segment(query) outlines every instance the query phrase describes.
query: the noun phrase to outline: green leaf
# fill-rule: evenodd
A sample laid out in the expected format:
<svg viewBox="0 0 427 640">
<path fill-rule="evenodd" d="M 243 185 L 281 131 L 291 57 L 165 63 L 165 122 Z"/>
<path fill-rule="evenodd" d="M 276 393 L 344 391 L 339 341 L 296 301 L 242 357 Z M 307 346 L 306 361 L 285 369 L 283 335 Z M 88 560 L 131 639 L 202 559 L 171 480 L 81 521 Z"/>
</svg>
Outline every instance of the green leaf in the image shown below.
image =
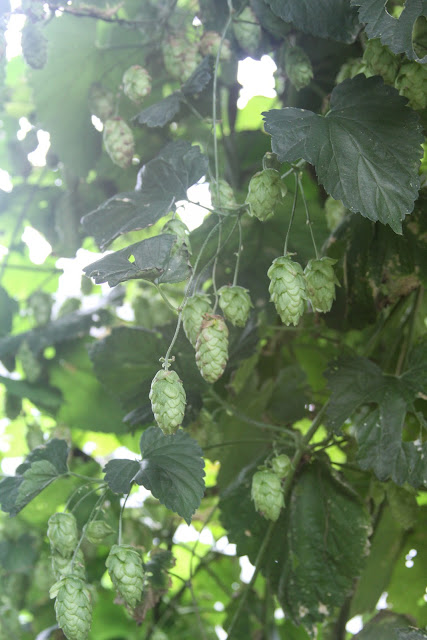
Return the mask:
<svg viewBox="0 0 427 640">
<path fill-rule="evenodd" d="M 32 403 L 48 412 L 56 412 L 61 404 L 61 395 L 58 390 L 45 384 L 46 385 L 31 384 L 23 380 L 16 380 L 0 376 L 0 383 L 4 385 L 8 392 L 13 395 L 20 398 L 28 398 Z"/>
<path fill-rule="evenodd" d="M 171 234 L 162 234 L 131 245 L 124 249 L 108 255 L 82 269 L 86 275 L 93 278 L 96 284 L 107 282 L 111 288 L 130 279 L 143 279 L 158 283 L 172 283 L 181 282 L 189 277 L 191 269 L 188 259 L 188 253 L 182 249 L 177 252 L 175 248 L 177 237 Z"/>
<path fill-rule="evenodd" d="M 365 625 L 361 632 L 354 636 L 354 640 L 399 640 L 399 633 L 403 630 L 398 628 L 409 624 L 409 617 L 386 610 L 379 613 Z"/>
<path fill-rule="evenodd" d="M 159 549 L 154 553 L 150 553 L 150 559 L 144 565 L 145 576 L 153 589 L 160 590 L 167 589 L 169 578 L 167 571 L 169 569 L 174 565 L 174 559 L 171 551 Z"/>
<path fill-rule="evenodd" d="M 0 565 L 8 572 L 32 573 L 37 557 L 37 539 L 28 533 L 24 533 L 18 537 L 10 540 L 4 539 L 0 541 Z"/>
<path fill-rule="evenodd" d="M 144 109 L 133 118 L 133 121 L 139 124 L 146 124 L 149 128 L 158 127 L 162 127 L 173 119 L 179 111 L 181 103 L 181 97 L 179 92 L 175 92 L 162 100 Z"/>
<path fill-rule="evenodd" d="M 206 56 L 197 67 L 190 77 L 182 86 L 181 90 L 184 96 L 190 96 L 201 93 L 209 83 L 212 77 L 212 62 L 209 56 Z"/>
<path fill-rule="evenodd" d="M 105 480 L 108 484 L 111 490 L 115 493 L 121 493 L 128 494 L 131 490 L 134 479 L 140 468 L 140 462 L 126 459 L 110 460 L 105 466 L 103 470 L 105 474 Z"/>
<path fill-rule="evenodd" d="M 33 463 L 23 474 L 21 483 L 19 487 L 16 501 L 16 505 L 22 507 L 26 505 L 29 501 L 55 479 L 58 475 L 56 467 L 47 460 L 40 460 Z"/>
<path fill-rule="evenodd" d="M 19 307 L 18 303 L 14 298 L 10 297 L 6 290 L 2 287 L 0 287 L 0 336 L 4 336 L 8 334 L 11 330 L 12 326 L 13 315 L 18 311 Z"/>
<path fill-rule="evenodd" d="M 386 7 L 386 0 L 351 0 L 352 5 L 358 7 L 360 21 L 365 23 L 365 29 L 369 38 L 380 38 L 382 43 L 390 48 L 392 52 L 396 54 L 403 53 L 410 59 L 422 63 L 427 63 L 427 55 L 420 59 L 413 47 L 413 31 L 415 23 L 418 17 L 427 15 L 427 4 L 426 0 L 406 0 L 403 10 L 398 19 L 389 14 Z"/>
<path fill-rule="evenodd" d="M 324 117 L 309 111 L 293 108 L 274 110 L 264 113 L 266 131 L 272 135 L 272 148 L 282 161 L 294 162 L 301 157 L 315 166 L 318 178 L 330 195 L 343 203 L 351 211 L 360 213 L 371 220 L 389 224 L 396 233 L 401 233 L 401 222 L 413 209 L 419 186 L 418 170 L 421 153 L 422 136 L 417 114 L 405 106 L 405 101 L 394 88 L 384 85 L 382 79 L 376 76 L 368 79 L 361 75 L 338 85 L 332 92 L 330 112 Z"/>
<path fill-rule="evenodd" d="M 396 629 L 396 640 L 427 640 L 427 633 L 419 629 L 410 628 L 412 629 Z"/>
<path fill-rule="evenodd" d="M 135 478 L 135 482 L 142 485 L 152 493 L 161 503 L 184 518 L 187 524 L 191 523 L 192 516 L 198 507 L 203 496 L 204 490 L 204 464 L 200 447 L 188 434 L 181 430 L 172 435 L 166 435 L 157 427 L 151 427 L 142 434 L 140 444 L 142 459 L 140 469 Z"/>
<path fill-rule="evenodd" d="M 299 0 L 295 2 L 291 0 L 266 0 L 273 12 L 286 22 L 292 22 L 298 30 L 308 33 L 321 38 L 329 38 L 348 43 L 354 42 L 360 29 L 356 11 L 351 8 L 347 0 Z"/>
</svg>

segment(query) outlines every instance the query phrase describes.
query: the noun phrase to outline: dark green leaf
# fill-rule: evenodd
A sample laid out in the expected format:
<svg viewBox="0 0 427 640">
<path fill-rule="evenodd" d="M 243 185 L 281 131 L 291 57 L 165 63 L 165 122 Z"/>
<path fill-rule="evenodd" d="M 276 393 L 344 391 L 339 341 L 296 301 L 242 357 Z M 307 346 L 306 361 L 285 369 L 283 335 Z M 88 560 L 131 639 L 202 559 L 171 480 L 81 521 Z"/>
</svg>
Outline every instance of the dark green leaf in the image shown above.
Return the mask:
<svg viewBox="0 0 427 640">
<path fill-rule="evenodd" d="M 12 328 L 12 324 L 13 316 L 18 310 L 19 306 L 16 300 L 9 296 L 6 290 L 2 287 L 0 287 L 0 336 L 4 336 L 8 334 Z"/>
<path fill-rule="evenodd" d="M 347 0 L 300 0 L 296 3 L 292 0 L 266 0 L 274 13 L 286 22 L 292 22 L 298 30 L 323 38 L 328 38 L 349 43 L 354 41 L 360 28 L 358 23 L 357 12 L 350 7 Z"/>
<path fill-rule="evenodd" d="M 47 385 L 31 384 L 23 380 L 16 380 L 0 376 L 0 383 L 3 384 L 9 393 L 19 398 L 27 398 L 37 406 L 49 412 L 55 412 L 59 407 L 61 403 L 61 393 L 56 389 Z"/>
<path fill-rule="evenodd" d="M 212 62 L 208 55 L 201 62 L 187 81 L 181 86 L 182 93 L 186 96 L 190 96 L 196 94 L 201 93 L 211 80 L 212 76 Z"/>
<path fill-rule="evenodd" d="M 385 85 L 379 77 L 366 78 L 359 75 L 338 85 L 332 92 L 330 112 L 324 117 L 302 109 L 288 108 L 265 112 L 265 130 L 272 135 L 272 148 L 281 160 L 290 162 L 303 158 L 315 166 L 318 177 L 328 193 L 336 199 L 341 200 L 347 208 L 372 220 L 389 224 L 396 233 L 401 233 L 401 220 L 412 211 L 419 187 L 418 169 L 421 156 L 422 137 L 417 114 L 405 106 L 405 102 L 395 89 Z M 396 145 L 400 151 L 396 155 Z"/>
<path fill-rule="evenodd" d="M 150 584 L 153 589 L 166 589 L 168 584 L 169 578 L 167 571 L 169 569 L 174 565 L 174 559 L 172 553 L 167 550 L 162 550 L 158 549 L 155 553 L 151 553 L 148 561 L 144 565 L 145 575 Z"/>
<path fill-rule="evenodd" d="M 262 27 L 274 36 L 278 38 L 282 38 L 288 34 L 292 28 L 292 25 L 281 20 L 270 8 L 267 4 L 268 0 L 251 0 L 251 7 L 256 15 Z"/>
<path fill-rule="evenodd" d="M 183 281 L 189 277 L 191 268 L 188 259 L 188 255 L 184 250 L 176 251 L 175 247 L 176 241 L 176 236 L 169 234 L 162 234 L 131 245 L 121 250 L 106 256 L 84 268 L 85 275 L 94 279 L 97 284 L 107 282 L 111 288 L 130 279 L 143 279 L 158 283 L 174 283 Z"/>
<path fill-rule="evenodd" d="M 405 386 L 408 386 L 408 390 L 412 395 L 413 398 L 419 394 L 427 395 L 427 338 L 425 337 L 418 340 L 411 351 L 408 361 L 408 370 L 402 375 L 401 380 Z"/>
<path fill-rule="evenodd" d="M 0 540 L 0 565 L 8 572 L 32 573 L 37 556 L 37 541 L 35 537 L 27 533 L 25 533 L 17 538 L 11 540 L 7 539 Z"/>
<path fill-rule="evenodd" d="M 181 97 L 179 92 L 176 92 L 166 98 L 144 109 L 132 119 L 139 124 L 145 124 L 149 127 L 162 127 L 173 119 L 179 111 L 181 102 Z"/>
<path fill-rule="evenodd" d="M 135 478 L 136 483 L 143 485 L 147 489 L 164 505 L 184 518 L 187 524 L 191 523 L 192 516 L 199 505 L 204 493 L 204 464 L 200 447 L 188 434 L 181 430 L 172 435 L 166 435 L 157 427 L 151 427 L 142 434 L 140 443 L 142 458 L 140 469 Z"/>
<path fill-rule="evenodd" d="M 361 22 L 366 23 L 365 29 L 369 38 L 380 38 L 382 43 L 387 46 L 396 54 L 405 53 L 408 58 L 423 63 L 427 62 L 427 55 L 422 58 L 418 57 L 413 45 L 413 31 L 415 23 L 418 17 L 427 15 L 427 4 L 426 0 L 406 0 L 401 14 L 397 20 L 389 14 L 386 7 L 386 0 L 351 0 L 351 4 L 359 8 L 359 17 Z"/>
<path fill-rule="evenodd" d="M 127 494 L 130 492 L 134 479 L 140 468 L 140 464 L 138 461 L 125 459 L 119 459 L 117 460 L 112 460 L 107 463 L 103 470 L 105 474 L 105 480 L 108 484 L 111 490 L 115 493 L 122 493 Z"/>
<path fill-rule="evenodd" d="M 396 640 L 427 640 L 427 634 L 420 629 L 410 628 L 412 629 L 396 629 Z"/>
<path fill-rule="evenodd" d="M 365 625 L 361 632 L 354 636 L 354 640 L 399 640 L 398 628 L 409 624 L 409 618 L 403 615 L 386 610 L 379 613 Z"/>
</svg>

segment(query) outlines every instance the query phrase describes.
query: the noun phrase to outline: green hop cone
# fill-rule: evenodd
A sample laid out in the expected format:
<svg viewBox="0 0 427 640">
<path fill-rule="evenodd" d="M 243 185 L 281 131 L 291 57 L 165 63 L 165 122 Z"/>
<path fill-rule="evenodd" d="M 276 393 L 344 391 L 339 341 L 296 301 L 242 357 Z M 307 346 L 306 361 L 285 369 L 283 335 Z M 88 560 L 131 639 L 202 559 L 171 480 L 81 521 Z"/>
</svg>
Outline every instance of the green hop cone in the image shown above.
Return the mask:
<svg viewBox="0 0 427 640">
<path fill-rule="evenodd" d="M 388 48 L 382 44 L 380 39 L 373 39 L 368 41 L 363 57 L 363 61 L 366 65 L 367 70 L 372 74 L 382 76 L 385 83 L 394 84 L 399 69 L 400 63 L 399 58 L 392 53 Z"/>
<path fill-rule="evenodd" d="M 80 578 L 73 576 L 67 576 L 58 582 L 51 588 L 50 592 L 51 598 L 56 596 L 55 605 L 55 612 L 58 625 L 63 631 L 68 640 L 86 640 L 90 629 L 92 618 L 92 604 L 89 589 L 85 582 Z"/>
<path fill-rule="evenodd" d="M 189 41 L 187 38 L 172 35 L 162 43 L 162 49 L 164 65 L 167 72 L 174 78 L 183 82 L 187 81 L 201 61 L 201 57 L 196 44 Z"/>
<path fill-rule="evenodd" d="M 55 552 L 60 554 L 65 557 L 70 557 L 73 553 L 77 544 L 78 540 L 77 522 L 73 514 L 61 512 L 53 514 L 49 519 L 47 534 L 52 548 Z"/>
<path fill-rule="evenodd" d="M 272 217 L 276 207 L 286 192 L 286 188 L 284 184 L 281 180 L 279 172 L 273 169 L 265 169 L 257 173 L 250 180 L 246 202 L 249 206 L 249 214 L 256 217 L 261 221 L 265 221 Z"/>
<path fill-rule="evenodd" d="M 296 326 L 304 312 L 305 306 L 305 302 L 307 298 L 306 283 L 301 265 L 293 261 L 287 256 L 282 256 L 275 259 L 269 269 L 267 274 L 271 281 L 269 287 L 270 296 L 283 323 L 288 326 L 292 324 Z"/>
<path fill-rule="evenodd" d="M 424 110 L 427 106 L 427 66 L 414 62 L 410 62 L 403 65 L 402 66 L 395 82 L 395 87 L 401 95 L 407 98 L 411 107 L 416 110 Z"/>
<path fill-rule="evenodd" d="M 80 292 L 85 296 L 90 295 L 93 291 L 94 285 L 92 280 L 88 277 L 84 275 L 83 275 L 81 279 Z"/>
<path fill-rule="evenodd" d="M 22 31 L 22 38 L 21 43 L 23 56 L 27 64 L 34 69 L 42 69 L 45 65 L 47 61 L 47 40 L 39 26 L 28 20 L 27 21 Z"/>
<path fill-rule="evenodd" d="M 128 545 L 113 545 L 106 561 L 106 566 L 112 581 L 116 590 L 128 605 L 133 609 L 141 599 L 144 581 L 144 574 L 142 561 L 139 553 L 132 547 Z"/>
<path fill-rule="evenodd" d="M 176 247 L 179 249 L 183 246 L 191 255 L 191 247 L 189 237 L 189 230 L 187 226 L 181 220 L 175 219 L 170 219 L 164 226 L 161 233 L 169 233 L 175 235 L 177 239 Z"/>
<path fill-rule="evenodd" d="M 98 545 L 103 543 L 107 537 L 113 533 L 113 530 L 107 522 L 103 520 L 93 520 L 86 525 L 84 529 L 85 536 L 88 541 L 93 544 Z"/>
<path fill-rule="evenodd" d="M 132 131 L 125 121 L 119 117 L 107 119 L 104 126 L 103 138 L 106 150 L 113 163 L 124 169 L 128 168 L 131 164 L 134 153 L 134 139 Z"/>
<path fill-rule="evenodd" d="M 188 299 L 183 310 L 182 315 L 183 325 L 185 333 L 192 346 L 195 347 L 197 339 L 201 326 L 204 314 L 213 312 L 212 311 L 209 295 L 200 293 L 194 295 Z"/>
<path fill-rule="evenodd" d="M 42 291 L 38 291 L 33 293 L 30 297 L 28 301 L 28 305 L 34 317 L 37 326 L 45 326 L 49 322 L 51 317 L 52 303 L 52 299 L 50 295 Z"/>
<path fill-rule="evenodd" d="M 19 347 L 17 354 L 17 358 L 20 360 L 22 368 L 26 378 L 30 383 L 34 383 L 41 377 L 43 370 L 42 364 L 26 340 L 24 340 Z"/>
<path fill-rule="evenodd" d="M 186 394 L 181 380 L 175 371 L 161 369 L 156 374 L 151 384 L 150 397 L 153 414 L 158 425 L 166 435 L 174 433 L 182 423 L 185 414 Z"/>
<path fill-rule="evenodd" d="M 330 196 L 328 196 L 325 202 L 325 213 L 327 225 L 330 231 L 334 231 L 337 226 L 341 223 L 345 216 L 347 212 L 347 210 L 343 203 L 339 200 L 336 200 Z"/>
<path fill-rule="evenodd" d="M 124 93 L 130 100 L 138 104 L 147 96 L 151 93 L 151 77 L 147 70 L 138 65 L 133 65 L 125 71 L 122 80 Z"/>
<path fill-rule="evenodd" d="M 202 376 L 207 382 L 212 383 L 216 382 L 222 375 L 225 369 L 228 359 L 228 338 L 229 332 L 224 320 L 221 316 L 205 313 L 196 344 L 196 362 Z"/>
<path fill-rule="evenodd" d="M 88 102 L 90 112 L 104 122 L 113 116 L 115 109 L 115 97 L 112 91 L 98 83 L 93 83 L 89 89 Z"/>
<path fill-rule="evenodd" d="M 309 261 L 304 271 L 305 276 L 308 296 L 313 307 L 317 312 L 325 313 L 329 312 L 335 299 L 335 285 L 340 285 L 336 277 L 333 267 L 337 260 L 327 257 L 323 257 L 319 259 L 313 259 Z"/>
<path fill-rule="evenodd" d="M 345 80 L 350 79 L 361 73 L 365 73 L 366 69 L 366 66 L 362 59 L 363 58 L 353 58 L 345 62 L 341 67 L 336 77 L 335 82 L 337 84 L 339 84 Z"/>
<path fill-rule="evenodd" d="M 86 580 L 85 562 L 82 550 L 79 548 L 73 561 L 73 556 L 69 557 L 64 557 L 60 554 L 54 552 L 51 557 L 52 565 L 52 569 L 55 575 L 58 580 L 68 575 L 72 575 L 81 579 Z"/>
<path fill-rule="evenodd" d="M 4 398 L 4 412 L 6 417 L 11 421 L 16 419 L 20 415 L 22 408 L 22 397 L 12 394 L 6 390 Z"/>
<path fill-rule="evenodd" d="M 313 78 L 313 69 L 309 58 L 302 48 L 296 46 L 292 46 L 286 49 L 284 65 L 286 74 L 292 84 L 298 91 L 306 87 Z"/>
<path fill-rule="evenodd" d="M 233 29 L 235 37 L 240 47 L 246 52 L 252 54 L 256 53 L 261 41 L 261 36 L 262 34 L 261 27 L 255 14 L 250 7 L 246 7 L 239 15 L 233 23 Z"/>
<path fill-rule="evenodd" d="M 218 183 L 212 182 L 209 187 L 211 195 L 212 206 L 214 209 L 231 208 L 236 207 L 236 202 L 232 188 L 227 181 L 219 178 Z"/>
<path fill-rule="evenodd" d="M 281 479 L 285 478 L 288 474 L 292 464 L 290 458 L 285 454 L 281 454 L 272 459 L 271 464 L 273 472 Z"/>
<path fill-rule="evenodd" d="M 255 504 L 255 509 L 268 520 L 275 521 L 279 518 L 280 512 L 284 504 L 284 498 L 280 479 L 278 475 L 272 471 L 266 470 L 256 471 L 252 479 L 251 496 Z"/>
<path fill-rule="evenodd" d="M 224 286 L 220 288 L 218 292 L 219 296 L 219 305 L 224 313 L 225 318 L 231 322 L 235 327 L 243 327 L 245 326 L 249 316 L 250 310 L 253 306 L 247 289 L 236 285 L 231 286 Z"/>
<path fill-rule="evenodd" d="M 203 35 L 199 44 L 199 49 L 202 55 L 205 56 L 210 55 L 216 58 L 219 49 L 221 38 L 220 34 L 214 31 L 206 31 Z M 230 42 L 226 38 L 223 42 L 221 49 L 220 58 L 221 61 L 229 61 L 231 57 Z"/>
</svg>

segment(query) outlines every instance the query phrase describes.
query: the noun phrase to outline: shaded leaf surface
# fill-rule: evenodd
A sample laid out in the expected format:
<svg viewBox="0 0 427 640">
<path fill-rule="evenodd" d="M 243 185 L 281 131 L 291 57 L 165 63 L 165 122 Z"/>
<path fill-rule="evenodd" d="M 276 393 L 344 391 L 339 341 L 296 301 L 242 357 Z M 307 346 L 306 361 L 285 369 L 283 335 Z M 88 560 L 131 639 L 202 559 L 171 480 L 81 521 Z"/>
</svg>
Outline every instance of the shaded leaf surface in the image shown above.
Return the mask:
<svg viewBox="0 0 427 640">
<path fill-rule="evenodd" d="M 17 397 L 23 398 L 27 398 L 37 406 L 40 407 L 49 412 L 54 412 L 61 406 L 61 393 L 56 389 L 47 385 L 31 384 L 23 380 L 16 380 L 0 376 L 0 383 L 3 384 L 9 393 Z"/>
<path fill-rule="evenodd" d="M 140 467 L 140 462 L 126 459 L 110 460 L 105 466 L 103 470 L 105 474 L 105 480 L 108 484 L 111 490 L 115 493 L 122 493 L 126 494 L 130 492 L 135 476 L 138 472 Z"/>
<path fill-rule="evenodd" d="M 396 233 L 401 233 L 401 220 L 412 211 L 419 187 L 418 168 L 420 159 L 422 138 L 417 114 L 405 106 L 405 100 L 400 97 L 395 89 L 385 85 L 379 77 L 366 78 L 359 75 L 338 85 L 332 92 L 330 112 L 324 117 L 309 111 L 293 108 L 264 112 L 265 130 L 272 135 L 272 148 L 282 161 L 292 162 L 303 158 L 315 166 L 319 180 L 331 196 L 342 201 L 347 208 L 354 212 L 358 212 L 371 220 L 389 224 Z"/>
<path fill-rule="evenodd" d="M 157 103 L 156 103 L 144 109 L 134 117 L 133 121 L 139 124 L 146 124 L 149 128 L 158 127 L 162 127 L 173 119 L 179 111 L 181 102 L 180 93 L 176 92 Z"/>
</svg>

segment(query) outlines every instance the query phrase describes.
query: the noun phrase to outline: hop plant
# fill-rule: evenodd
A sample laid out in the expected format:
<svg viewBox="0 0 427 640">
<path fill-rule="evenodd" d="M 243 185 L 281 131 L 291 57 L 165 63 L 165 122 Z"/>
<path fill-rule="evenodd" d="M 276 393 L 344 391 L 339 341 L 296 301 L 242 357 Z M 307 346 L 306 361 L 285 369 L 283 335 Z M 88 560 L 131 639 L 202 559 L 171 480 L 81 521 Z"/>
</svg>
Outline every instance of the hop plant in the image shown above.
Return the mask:
<svg viewBox="0 0 427 640">
<path fill-rule="evenodd" d="M 115 109 L 115 98 L 113 92 L 99 83 L 93 83 L 89 90 L 88 100 L 90 112 L 104 122 L 111 118 L 113 116 Z"/>
<path fill-rule="evenodd" d="M 45 65 L 47 61 L 47 41 L 40 27 L 32 22 L 27 20 L 27 21 L 22 31 L 22 38 L 21 43 L 23 56 L 27 64 L 34 69 L 42 69 Z"/>
<path fill-rule="evenodd" d="M 394 84 L 400 65 L 399 58 L 392 53 L 388 48 L 382 44 L 380 39 L 373 39 L 368 41 L 363 57 L 363 61 L 366 65 L 367 70 L 372 74 L 382 76 L 385 82 L 389 84 Z"/>
<path fill-rule="evenodd" d="M 196 362 L 202 376 L 207 382 L 213 383 L 220 378 L 223 373 L 227 363 L 228 357 L 228 338 L 229 332 L 224 320 L 221 316 L 205 313 L 196 344 Z"/>
<path fill-rule="evenodd" d="M 211 55 L 215 57 L 217 56 L 221 40 L 220 34 L 214 31 L 206 31 L 203 35 L 199 44 L 199 49 L 203 56 Z M 220 58 L 221 61 L 226 61 L 230 60 L 231 56 L 230 43 L 228 40 L 224 39 L 221 49 Z"/>
<path fill-rule="evenodd" d="M 128 545 L 113 545 L 106 561 L 106 566 L 112 581 L 116 590 L 128 605 L 133 609 L 141 599 L 144 580 L 144 574 L 142 561 L 139 553 L 132 547 Z"/>
<path fill-rule="evenodd" d="M 17 352 L 17 356 L 21 363 L 25 376 L 29 382 L 33 383 L 37 381 L 42 374 L 43 368 L 41 363 L 32 349 L 25 339 L 21 344 Z"/>
<path fill-rule="evenodd" d="M 337 84 L 339 84 L 345 80 L 350 79 L 361 73 L 365 73 L 366 69 L 366 66 L 362 59 L 363 58 L 354 58 L 347 61 L 342 65 L 336 77 L 335 82 Z"/>
<path fill-rule="evenodd" d="M 281 180 L 279 172 L 274 169 L 266 169 L 256 173 L 250 180 L 246 202 L 249 206 L 249 214 L 256 217 L 261 221 L 265 221 L 272 217 L 276 207 L 282 197 L 286 192 L 286 188 Z"/>
<path fill-rule="evenodd" d="M 133 65 L 125 71 L 122 80 L 124 93 L 130 100 L 138 104 L 147 96 L 151 93 L 151 77 L 147 70 L 138 65 Z"/>
<path fill-rule="evenodd" d="M 309 261 L 304 271 L 305 279 L 306 277 L 307 294 L 314 309 L 319 312 L 326 313 L 330 311 L 335 297 L 335 285 L 339 284 L 334 272 L 333 266 L 337 261 L 328 257 L 323 257 L 319 259 L 313 259 Z"/>
<path fill-rule="evenodd" d="M 107 537 L 113 533 L 113 530 L 107 522 L 103 520 L 92 520 L 85 526 L 84 531 L 86 539 L 91 543 L 97 545 L 103 543 Z"/>
<path fill-rule="evenodd" d="M 329 195 L 325 202 L 325 213 L 327 225 L 330 231 L 332 231 L 341 223 L 345 216 L 347 211 L 344 205 L 340 200 L 336 200 Z"/>
<path fill-rule="evenodd" d="M 71 557 L 65 557 L 58 553 L 54 552 L 51 557 L 52 565 L 52 569 L 55 575 L 58 580 L 68 575 L 72 575 L 81 579 L 86 580 L 85 563 L 84 556 L 82 551 L 79 547 L 75 556 Z"/>
<path fill-rule="evenodd" d="M 181 424 L 184 417 L 186 401 L 186 394 L 181 380 L 175 371 L 161 369 L 156 374 L 151 384 L 150 397 L 153 414 L 158 425 L 165 434 L 173 434 Z"/>
<path fill-rule="evenodd" d="M 272 459 L 271 464 L 273 472 L 281 479 L 285 478 L 288 474 L 292 464 L 290 458 L 285 454 L 280 454 Z"/>
<path fill-rule="evenodd" d="M 271 281 L 269 287 L 270 296 L 283 323 L 288 326 L 292 324 L 296 326 L 304 312 L 305 304 L 307 298 L 306 283 L 301 265 L 293 261 L 287 256 L 282 256 L 275 259 L 269 269 L 267 274 Z"/>
<path fill-rule="evenodd" d="M 281 510 L 284 505 L 284 498 L 280 478 L 275 472 L 267 470 L 261 470 L 256 472 L 252 478 L 251 497 L 255 504 L 255 509 L 267 519 L 273 521 L 277 521 Z"/>
<path fill-rule="evenodd" d="M 9 392 L 8 393 L 7 389 L 4 398 L 4 412 L 6 416 L 10 420 L 15 420 L 19 415 L 21 411 L 22 407 L 22 398 Z"/>
<path fill-rule="evenodd" d="M 191 255 L 191 247 L 189 237 L 189 230 L 187 226 L 180 220 L 176 219 L 172 219 L 167 221 L 162 230 L 162 233 L 171 233 L 177 237 L 177 249 L 184 247 Z"/>
<path fill-rule="evenodd" d="M 51 588 L 50 593 L 52 598 L 56 596 L 55 605 L 55 612 L 58 625 L 63 631 L 68 640 L 86 640 L 90 629 L 92 617 L 92 606 L 90 592 L 87 586 L 83 580 L 74 576 L 66 576 L 58 582 Z"/>
<path fill-rule="evenodd" d="M 106 120 L 104 127 L 103 138 L 106 150 L 114 164 L 119 166 L 124 169 L 128 168 L 131 164 L 134 153 L 134 139 L 132 131 L 125 121 L 120 116 Z"/>
<path fill-rule="evenodd" d="M 191 344 L 195 347 L 197 338 L 202 324 L 204 314 L 213 312 L 212 311 L 210 299 L 208 295 L 199 293 L 194 295 L 188 299 L 182 313 L 183 326 L 186 335 Z"/>
<path fill-rule="evenodd" d="M 241 327 L 245 326 L 249 316 L 250 310 L 253 306 L 247 289 L 236 285 L 231 286 L 224 286 L 218 291 L 219 297 L 219 305 L 224 313 L 225 318 L 231 322 L 234 326 Z"/>
<path fill-rule="evenodd" d="M 250 7 L 246 7 L 240 14 L 233 24 L 233 29 L 236 40 L 242 49 L 246 52 L 251 54 L 255 54 L 260 44 L 262 34 L 260 25 L 256 16 L 252 9 Z"/>
<path fill-rule="evenodd" d="M 210 183 L 210 189 L 212 205 L 214 209 L 228 208 L 232 208 L 236 206 L 236 202 L 234 196 L 232 188 L 227 181 L 219 178 L 218 183 Z"/>
<path fill-rule="evenodd" d="M 427 70 L 426 66 L 415 62 L 410 62 L 402 65 L 394 85 L 401 95 L 407 98 L 411 107 L 416 110 L 424 110 L 427 106 Z"/>
<path fill-rule="evenodd" d="M 201 57 L 196 44 L 191 42 L 186 38 L 174 36 L 172 35 L 163 42 L 162 48 L 164 64 L 167 72 L 174 78 L 185 82 L 192 74 L 201 61 Z"/>
<path fill-rule="evenodd" d="M 302 48 L 293 45 L 286 50 L 284 64 L 285 62 L 285 73 L 294 87 L 299 91 L 308 85 L 313 78 L 313 69 L 309 58 Z"/>
<path fill-rule="evenodd" d="M 34 318 L 36 322 L 37 326 L 45 326 L 50 320 L 51 316 L 52 304 L 52 300 L 51 296 L 47 293 L 41 291 L 33 292 L 28 301 L 28 305 L 33 314 Z"/>
<path fill-rule="evenodd" d="M 53 550 L 65 557 L 70 557 L 74 551 L 78 541 L 77 522 L 73 514 L 61 512 L 53 514 L 49 519 L 48 526 L 47 535 Z"/>
</svg>

